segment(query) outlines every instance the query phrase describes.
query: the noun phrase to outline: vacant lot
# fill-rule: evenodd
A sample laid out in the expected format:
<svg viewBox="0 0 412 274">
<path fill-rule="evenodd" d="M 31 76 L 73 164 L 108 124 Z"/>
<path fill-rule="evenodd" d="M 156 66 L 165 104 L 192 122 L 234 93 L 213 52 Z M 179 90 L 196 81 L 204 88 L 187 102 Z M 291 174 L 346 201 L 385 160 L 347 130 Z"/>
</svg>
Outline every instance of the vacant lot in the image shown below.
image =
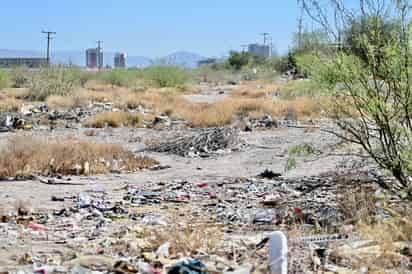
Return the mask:
<svg viewBox="0 0 412 274">
<path fill-rule="evenodd" d="M 388 193 L 377 183 L 378 179 L 393 180 L 380 171 L 358 146 L 348 143 L 329 133 L 335 126 L 329 119 L 330 96 L 315 91 L 301 92 L 304 80 L 242 81 L 235 84 L 191 83 L 179 78 L 177 82 L 136 80 L 130 75 L 103 75 L 85 81 L 84 85 L 62 86 L 55 92 L 41 86 L 5 89 L 1 91 L 0 176 L 0 269 L 6 271 L 16 270 L 56 272 L 97 271 L 123 273 L 155 273 L 166 270 L 183 258 L 199 258 L 212 273 L 231 273 L 231 269 L 259 273 L 266 273 L 268 247 L 264 239 L 273 231 L 280 230 L 286 233 L 290 242 L 290 273 L 316 273 L 317 269 L 338 269 L 336 273 L 349 273 L 364 267 L 377 273 L 382 270 L 397 271 L 408 263 L 412 228 L 407 206 L 396 205 L 398 196 Z M 311 84 L 303 90 L 316 88 Z M 325 249 L 329 252 L 328 257 L 321 251 Z"/>
</svg>

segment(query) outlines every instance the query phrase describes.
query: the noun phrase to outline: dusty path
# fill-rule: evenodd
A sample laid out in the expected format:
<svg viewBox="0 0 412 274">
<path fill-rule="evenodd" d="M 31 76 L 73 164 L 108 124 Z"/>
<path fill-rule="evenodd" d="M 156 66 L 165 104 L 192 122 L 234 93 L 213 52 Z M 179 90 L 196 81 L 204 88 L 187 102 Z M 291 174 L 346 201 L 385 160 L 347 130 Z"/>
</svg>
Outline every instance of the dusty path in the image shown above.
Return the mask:
<svg viewBox="0 0 412 274">
<path fill-rule="evenodd" d="M 230 93 L 233 88 L 233 86 L 218 86 L 214 87 L 207 85 L 202 85 L 201 87 L 201 91 L 199 94 L 195 94 L 183 95 L 183 99 L 184 98 L 189 101 L 195 103 L 208 103 L 210 104 L 226 99 Z"/>
</svg>

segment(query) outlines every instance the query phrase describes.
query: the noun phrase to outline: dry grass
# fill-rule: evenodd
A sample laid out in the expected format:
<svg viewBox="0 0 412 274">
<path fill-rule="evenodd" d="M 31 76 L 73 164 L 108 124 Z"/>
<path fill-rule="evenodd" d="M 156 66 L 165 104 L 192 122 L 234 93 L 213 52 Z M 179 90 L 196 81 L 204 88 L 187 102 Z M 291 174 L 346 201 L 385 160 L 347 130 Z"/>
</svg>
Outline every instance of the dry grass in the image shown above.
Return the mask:
<svg viewBox="0 0 412 274">
<path fill-rule="evenodd" d="M 51 139 L 30 137 L 26 136 L 18 136 L 9 139 L 7 143 L 1 150 L 0 159 L 0 176 L 6 177 L 30 175 L 34 173 L 49 174 L 97 174 L 110 172 L 113 168 L 128 171 L 136 171 L 157 164 L 156 161 L 149 158 L 136 156 L 118 145 L 108 144 L 100 144 L 88 141 L 69 138 L 62 139 L 56 138 Z"/>
<path fill-rule="evenodd" d="M 205 224 L 189 224 L 181 225 L 177 222 L 174 222 L 165 229 L 152 231 L 151 244 L 157 247 L 165 243 L 170 243 L 170 248 L 169 250 L 171 257 L 176 257 L 180 255 L 182 257 L 194 256 L 200 253 L 198 252 L 209 254 L 214 254 L 221 243 L 223 236 L 222 229 L 218 227 Z"/>
<path fill-rule="evenodd" d="M 266 97 L 272 94 L 279 92 L 279 85 L 275 84 L 267 84 L 255 81 L 251 82 L 249 82 L 245 84 L 240 85 L 236 87 L 232 90 L 231 95 L 232 97 L 257 98 L 261 98 Z"/>
<path fill-rule="evenodd" d="M 154 110 L 157 112 L 163 112 L 175 118 L 187 120 L 193 127 L 205 127 L 226 125 L 231 123 L 236 116 L 247 116 L 251 118 L 257 118 L 262 117 L 266 113 L 278 118 L 283 118 L 291 111 L 295 113 L 298 118 L 313 117 L 318 117 L 322 115 L 323 107 L 322 100 L 306 97 L 300 97 L 290 100 L 274 100 L 263 98 L 259 98 L 231 97 L 213 104 L 197 103 L 192 103 L 173 93 L 167 92 L 161 92 L 157 90 L 151 90 L 141 93 L 132 93 L 124 96 L 122 102 L 118 103 L 117 107 L 132 108 L 136 108 L 140 105 Z"/>
<path fill-rule="evenodd" d="M 102 112 L 91 118 L 85 122 L 85 126 L 89 127 L 98 128 L 103 128 L 107 126 L 116 128 L 121 127 L 139 127 L 141 120 L 141 118 L 139 114 L 122 111 L 116 112 Z"/>
<path fill-rule="evenodd" d="M 0 112 L 15 112 L 19 111 L 23 103 L 23 101 L 12 97 L 8 97 L 4 98 L 0 98 Z"/>
<path fill-rule="evenodd" d="M 75 105 L 75 101 L 72 97 L 60 96 L 56 95 L 52 95 L 47 98 L 46 102 L 49 107 L 56 108 L 69 108 L 74 106 Z"/>
<path fill-rule="evenodd" d="M 358 269 L 362 267 L 368 267 L 368 273 L 404 273 L 412 257 L 411 248 L 412 250 L 412 225 L 411 212 L 405 212 L 400 214 L 390 210 L 393 213 L 391 218 L 379 221 L 372 224 L 359 224 L 359 231 L 363 238 L 371 240 L 372 244 L 364 247 L 354 248 L 350 246 L 338 247 L 332 252 L 331 256 L 334 261 L 347 266 L 353 269 Z"/>
<path fill-rule="evenodd" d="M 357 231 L 363 239 L 371 241 L 371 244 L 359 248 L 355 248 L 350 245 L 336 246 L 331 255 L 331 259 L 338 264 L 347 266 L 351 269 L 358 269 L 362 267 L 368 267 L 368 273 L 403 273 L 402 268 L 412 259 L 412 243 L 412 226 L 411 209 L 407 207 L 407 203 L 403 204 L 404 208 L 395 210 L 384 206 L 384 200 L 379 201 L 376 197 L 374 188 L 359 185 L 354 188 L 342 188 L 339 192 L 338 201 L 339 209 L 344 215 L 345 223 L 354 224 Z M 376 208 L 379 204 L 392 217 L 386 218 L 376 213 Z"/>
<path fill-rule="evenodd" d="M 29 91 L 28 90 L 27 88 L 8 88 L 1 91 L 0 95 L 3 99 L 4 97 L 20 99 L 25 97 L 27 96 Z"/>
<path fill-rule="evenodd" d="M 212 104 L 200 104 L 180 103 L 177 107 L 173 108 L 172 116 L 188 120 L 194 127 L 201 127 L 218 126 L 230 124 L 236 116 L 255 118 L 261 117 L 265 114 L 269 114 L 274 117 L 283 119 L 291 110 L 298 118 L 313 117 L 317 117 L 321 115 L 322 107 L 319 102 L 311 98 L 301 97 L 290 101 L 282 100 L 274 101 L 266 99 L 259 99 L 231 98 Z"/>
<path fill-rule="evenodd" d="M 140 105 L 157 113 L 165 113 L 171 117 L 186 120 L 192 127 L 201 127 L 220 126 L 229 124 L 238 117 L 259 118 L 266 114 L 282 119 L 289 113 L 293 113 L 299 119 L 309 117 L 314 118 L 322 116 L 325 109 L 323 103 L 329 100 L 326 98 L 298 97 L 288 100 L 266 98 L 266 94 L 276 92 L 279 86 L 255 82 L 235 88 L 230 98 L 211 104 L 192 103 L 180 96 L 185 93 L 195 93 L 200 90 L 198 86 L 190 86 L 183 90 L 176 88 L 165 88 L 161 89 L 151 88 L 140 91 L 135 91 L 122 87 L 114 87 L 92 82 L 88 82 L 88 89 L 80 89 L 74 92 L 73 97 L 50 96 L 46 102 L 52 107 L 68 108 L 85 105 L 94 102 L 112 102 L 114 106 L 125 111 L 102 113 L 88 120 L 85 126 L 102 128 L 107 125 L 111 127 L 137 127 L 142 125 L 142 117 L 136 114 L 130 114 L 126 110 L 139 108 Z"/>
</svg>

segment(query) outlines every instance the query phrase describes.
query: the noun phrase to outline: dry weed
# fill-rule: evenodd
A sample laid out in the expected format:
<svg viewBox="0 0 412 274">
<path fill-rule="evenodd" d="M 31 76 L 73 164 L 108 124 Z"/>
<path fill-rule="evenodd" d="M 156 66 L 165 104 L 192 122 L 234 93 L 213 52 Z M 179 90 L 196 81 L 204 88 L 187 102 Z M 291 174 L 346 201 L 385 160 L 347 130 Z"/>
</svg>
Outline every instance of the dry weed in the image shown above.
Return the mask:
<svg viewBox="0 0 412 274">
<path fill-rule="evenodd" d="M 231 93 L 231 96 L 234 97 L 238 98 L 239 97 L 255 99 L 259 98 L 268 97 L 268 96 L 273 94 L 279 92 L 279 85 L 275 84 L 267 84 L 255 81 L 251 82 L 246 83 L 248 84 L 243 84 L 236 87 L 235 87 Z"/>
<path fill-rule="evenodd" d="M 308 117 L 317 117 L 321 115 L 322 107 L 317 100 L 310 98 L 303 97 L 288 101 L 280 100 L 274 101 L 261 98 L 256 99 L 238 98 L 229 98 L 213 104 L 197 104 L 179 101 L 172 109 L 170 104 L 172 116 L 184 119 L 190 122 L 194 127 L 201 127 L 220 126 L 230 124 L 236 116 L 255 118 L 261 117 L 265 114 L 269 114 L 276 118 L 284 119 L 291 111 L 295 113 L 298 119 Z"/>
<path fill-rule="evenodd" d="M 140 115 L 133 113 L 122 111 L 117 112 L 103 112 L 96 115 L 85 122 L 85 126 L 89 127 L 98 128 L 103 128 L 107 126 L 116 128 L 121 127 L 139 127 L 141 120 Z"/>
<path fill-rule="evenodd" d="M 70 108 L 74 106 L 75 104 L 74 99 L 71 97 L 55 95 L 52 95 L 47 98 L 46 102 L 49 107 L 56 108 Z"/>
<path fill-rule="evenodd" d="M 377 200 L 374 193 L 374 189 L 370 187 L 357 186 L 353 188 L 342 187 L 339 192 L 337 199 L 339 209 L 342 213 L 346 222 L 354 224 L 361 222 L 365 224 L 370 224 L 373 220 L 374 215 L 376 207 Z"/>
<path fill-rule="evenodd" d="M 199 254 L 199 252 L 209 254 L 214 254 L 222 241 L 223 237 L 222 229 L 218 227 L 205 224 L 190 224 L 180 225 L 176 221 L 167 228 L 163 230 L 157 230 L 153 231 L 151 239 L 152 244 L 158 247 L 166 242 L 170 243 L 170 248 L 169 252 L 173 258 L 179 255 L 183 257 L 193 256 Z"/>
<path fill-rule="evenodd" d="M 157 161 L 144 157 L 139 157 L 117 145 L 109 144 L 100 144 L 92 142 L 75 139 L 60 139 L 56 138 L 50 139 L 44 139 L 25 136 L 18 136 L 10 139 L 1 150 L 0 159 L 0 176 L 7 177 L 22 175 L 29 175 L 34 173 L 49 174 L 91 174 L 106 173 L 113 169 L 118 169 L 128 171 L 135 171 L 155 165 Z"/>
<path fill-rule="evenodd" d="M 346 189 L 341 190 L 341 195 L 337 198 L 341 209 L 347 222 L 352 223 L 357 225 L 357 230 L 362 237 L 367 240 L 371 240 L 371 244 L 364 247 L 354 248 L 350 245 L 336 247 L 332 254 L 332 259 L 339 264 L 348 266 L 352 269 L 358 269 L 362 267 L 367 267 L 370 273 L 401 273 L 412 257 L 411 249 L 412 233 L 411 209 L 403 209 L 401 213 L 386 207 L 385 211 L 389 212 L 392 217 L 386 218 L 376 214 L 376 207 L 377 201 L 375 197 L 373 189 L 360 186 L 354 189 Z"/>
<path fill-rule="evenodd" d="M 0 98 L 0 112 L 15 112 L 19 111 L 23 103 L 21 100 L 11 97 L 8 97 L 4 98 Z"/>
</svg>

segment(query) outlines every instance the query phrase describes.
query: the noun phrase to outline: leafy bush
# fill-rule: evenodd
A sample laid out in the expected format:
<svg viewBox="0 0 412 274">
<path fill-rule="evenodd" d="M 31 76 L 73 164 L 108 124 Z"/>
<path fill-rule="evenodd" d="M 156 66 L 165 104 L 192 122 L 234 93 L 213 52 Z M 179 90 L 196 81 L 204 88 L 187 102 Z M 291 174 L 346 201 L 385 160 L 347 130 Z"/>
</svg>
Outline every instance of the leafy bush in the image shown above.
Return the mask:
<svg viewBox="0 0 412 274">
<path fill-rule="evenodd" d="M 79 79 L 68 69 L 64 67 L 57 66 L 53 67 L 43 68 L 36 72 L 32 73 L 27 86 L 28 88 L 27 99 L 31 100 L 35 100 L 44 101 L 48 96 L 55 95 L 66 96 L 71 95 L 75 87 L 81 84 Z"/>
<path fill-rule="evenodd" d="M 329 83 L 330 91 L 334 92 L 336 97 L 334 101 L 333 116 L 340 129 L 333 132 L 338 136 L 347 141 L 360 145 L 369 156 L 382 168 L 390 171 L 397 181 L 392 183 L 382 183 L 389 188 L 412 196 L 412 185 L 411 181 L 412 167 L 412 95 L 410 80 L 412 51 L 410 45 L 411 24 L 410 3 L 406 0 L 395 1 L 361 1 L 359 11 L 355 12 L 344 6 L 335 6 L 336 20 L 346 28 L 350 28 L 360 15 L 364 18 L 372 18 L 372 22 L 367 24 L 367 30 L 362 30 L 355 36 L 356 47 L 362 55 L 357 54 L 351 51 L 342 51 L 330 57 L 321 59 L 323 67 L 321 71 L 326 74 L 325 79 L 334 80 Z M 398 23 L 400 27 L 392 28 L 390 36 L 397 39 L 390 39 L 382 33 L 383 27 L 381 20 L 375 18 L 376 14 L 385 14 L 385 20 Z M 318 8 L 312 18 L 322 18 L 328 11 Z M 336 35 L 336 31 L 332 26 L 324 25 L 327 32 Z M 311 1 L 312 7 L 316 6 L 317 1 Z"/>
<path fill-rule="evenodd" d="M 285 171 L 288 171 L 293 169 L 297 167 L 297 162 L 296 157 L 308 157 L 318 153 L 318 150 L 316 149 L 311 145 L 306 143 L 301 143 L 303 144 L 298 144 L 294 146 L 289 150 L 288 157 L 285 167 Z"/>
<path fill-rule="evenodd" d="M 10 83 L 10 80 L 9 75 L 6 71 L 2 70 L 0 70 L 0 89 L 2 89 L 8 87 L 9 87 Z"/>
<path fill-rule="evenodd" d="M 345 30 L 344 35 L 344 45 L 350 52 L 365 62 L 368 62 L 368 52 L 363 46 L 364 42 L 379 48 L 391 43 L 392 40 L 397 39 L 402 27 L 398 20 L 389 17 L 387 18 L 383 15 L 379 16 L 373 15 L 365 15 L 351 21 L 349 25 Z M 382 56 L 376 56 L 377 59 L 384 57 Z"/>
<path fill-rule="evenodd" d="M 240 70 L 245 67 L 247 66 L 251 67 L 252 66 L 256 66 L 261 65 L 265 63 L 265 59 L 262 57 L 255 55 L 252 54 L 248 52 L 241 52 L 231 51 L 228 59 L 226 63 L 226 67 L 232 69 L 236 70 Z"/>
<path fill-rule="evenodd" d="M 121 86 L 128 87 L 131 83 L 134 78 L 136 78 L 136 75 L 133 75 L 133 72 L 126 69 L 118 68 L 112 70 L 103 72 L 102 73 L 99 77 L 103 80 L 104 83 L 109 84 L 113 86 Z"/>
<path fill-rule="evenodd" d="M 283 86 L 281 88 L 281 97 L 284 99 L 290 99 L 302 96 L 313 97 L 315 97 L 320 95 L 324 95 L 326 92 L 326 90 L 322 88 L 322 87 L 318 82 L 308 79 L 298 79 L 300 80 L 296 80 L 290 81 Z"/>
<path fill-rule="evenodd" d="M 70 76 L 68 77 L 72 79 L 77 79 L 80 86 L 84 87 L 87 82 L 95 77 L 91 72 L 86 71 L 74 66 L 70 66 L 72 67 L 67 68 L 67 71 Z"/>
<path fill-rule="evenodd" d="M 143 74 L 146 79 L 151 81 L 157 86 L 162 88 L 167 87 L 176 87 L 183 86 L 187 81 L 189 77 L 188 72 L 183 69 L 179 67 L 173 66 L 155 66 L 147 68 L 143 72 Z"/>
<path fill-rule="evenodd" d="M 268 65 L 272 68 L 279 73 L 285 73 L 292 69 L 293 67 L 293 65 L 291 63 L 290 56 L 280 56 L 282 57 L 277 57 L 273 58 L 268 61 Z"/>
</svg>

